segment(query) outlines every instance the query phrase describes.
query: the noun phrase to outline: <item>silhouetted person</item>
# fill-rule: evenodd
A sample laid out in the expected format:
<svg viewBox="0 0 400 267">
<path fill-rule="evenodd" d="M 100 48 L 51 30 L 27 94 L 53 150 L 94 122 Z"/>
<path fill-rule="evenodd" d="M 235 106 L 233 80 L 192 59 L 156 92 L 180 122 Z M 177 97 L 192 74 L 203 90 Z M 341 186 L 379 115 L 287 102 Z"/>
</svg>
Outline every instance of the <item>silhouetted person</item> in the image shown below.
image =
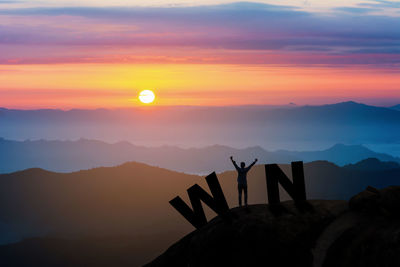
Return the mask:
<svg viewBox="0 0 400 267">
<path fill-rule="evenodd" d="M 250 166 L 246 167 L 245 166 L 245 162 L 241 162 L 239 167 L 233 159 L 232 155 L 230 158 L 238 173 L 238 177 L 237 179 L 238 185 L 239 205 L 240 206 L 242 206 L 242 191 L 244 191 L 244 200 L 246 207 L 247 205 L 247 200 L 248 196 L 247 189 L 247 172 L 251 169 L 252 165 L 253 167 L 258 160 L 259 159 L 255 159 L 255 160 Z"/>
</svg>

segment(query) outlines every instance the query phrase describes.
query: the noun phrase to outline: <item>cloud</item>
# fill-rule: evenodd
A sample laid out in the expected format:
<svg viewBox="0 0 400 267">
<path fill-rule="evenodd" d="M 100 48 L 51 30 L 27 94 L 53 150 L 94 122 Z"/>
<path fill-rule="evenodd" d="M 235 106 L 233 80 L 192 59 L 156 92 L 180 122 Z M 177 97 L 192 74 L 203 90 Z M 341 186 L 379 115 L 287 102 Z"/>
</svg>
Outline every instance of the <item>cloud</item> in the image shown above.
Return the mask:
<svg viewBox="0 0 400 267">
<path fill-rule="evenodd" d="M 383 7 L 396 8 L 400 8 L 400 2 L 396 1 L 391 1 L 379 0 L 375 0 L 374 3 L 361 3 L 357 4 L 360 6 L 375 7 Z"/>
<path fill-rule="evenodd" d="M 18 48 L 0 57 L 1 62 L 30 62 L 41 59 L 41 53 L 44 58 L 77 60 L 85 55 L 85 62 L 88 58 L 94 61 L 121 58 L 136 60 L 142 56 L 161 60 L 206 62 L 196 55 L 198 51 L 212 50 L 202 56 L 221 62 L 240 62 L 258 61 L 254 55 L 275 62 L 279 62 L 275 55 L 280 55 L 285 64 L 289 57 L 302 58 L 303 63 L 312 62 L 328 63 L 337 61 L 344 62 L 343 57 L 349 56 L 348 64 L 352 61 L 352 53 L 361 58 L 363 54 L 366 62 L 369 54 L 374 54 L 376 64 L 380 64 L 376 55 L 381 55 L 382 64 L 388 64 L 386 54 L 394 55 L 390 63 L 399 62 L 400 24 L 399 18 L 387 16 L 369 14 L 373 7 L 355 8 L 337 8 L 333 14 L 313 14 L 295 8 L 255 3 L 236 3 L 223 5 L 187 7 L 153 8 L 148 7 L 126 8 L 114 7 L 110 8 L 90 7 L 0 9 L 0 46 L 28 46 L 34 52 L 37 46 L 45 46 L 50 48 L 33 56 L 26 54 L 18 59 Z M 143 56 L 143 49 L 150 47 L 157 52 L 146 52 Z M 61 57 L 57 53 L 67 54 Z"/>
<path fill-rule="evenodd" d="M 376 11 L 376 9 L 371 7 L 339 7 L 334 9 L 334 10 L 339 11 L 351 13 L 361 14 L 365 14 L 370 13 Z"/>
</svg>

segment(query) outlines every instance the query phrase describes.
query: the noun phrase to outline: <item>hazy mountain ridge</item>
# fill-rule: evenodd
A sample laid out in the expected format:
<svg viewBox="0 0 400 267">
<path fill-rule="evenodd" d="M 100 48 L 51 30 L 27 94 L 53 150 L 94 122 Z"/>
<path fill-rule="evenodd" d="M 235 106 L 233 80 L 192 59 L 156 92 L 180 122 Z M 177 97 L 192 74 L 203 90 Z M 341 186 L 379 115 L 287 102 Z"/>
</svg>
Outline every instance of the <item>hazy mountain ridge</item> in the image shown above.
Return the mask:
<svg viewBox="0 0 400 267">
<path fill-rule="evenodd" d="M 280 120 L 284 117 L 297 119 L 301 118 L 306 120 L 318 118 L 322 116 L 329 119 L 340 118 L 344 120 L 356 118 L 369 121 L 372 119 L 382 120 L 382 118 L 389 119 L 396 121 L 400 121 L 400 113 L 397 109 L 400 105 L 396 105 L 391 107 L 381 107 L 368 105 L 351 101 L 332 104 L 320 105 L 288 106 L 290 105 L 279 106 L 259 105 L 237 106 L 160 106 L 131 108 L 109 109 L 102 108 L 94 109 L 72 109 L 68 110 L 54 109 L 42 109 L 24 110 L 0 108 L 1 120 L 14 119 L 20 119 L 57 120 L 65 122 L 68 120 L 81 121 L 96 119 L 105 121 L 119 118 L 123 120 L 127 119 L 131 120 L 141 119 L 149 113 L 157 119 L 169 117 L 169 122 L 184 120 L 188 118 L 194 119 L 200 121 L 204 120 L 211 121 L 226 120 L 227 118 L 248 119 L 249 114 L 254 115 L 251 119 L 262 120 L 261 116 L 272 114 L 268 118 Z M 174 117 L 170 116 L 171 114 L 180 116 Z M 215 115 L 210 118 L 210 114 Z"/>
<path fill-rule="evenodd" d="M 290 115 L 296 115 L 300 118 L 315 118 L 313 119 L 321 118 L 325 120 L 330 121 L 344 122 L 344 121 L 353 123 L 356 122 L 362 123 L 363 122 L 378 122 L 384 120 L 392 122 L 398 122 L 400 118 L 400 113 L 396 110 L 392 110 L 391 108 L 381 107 L 372 106 L 351 101 L 334 104 L 325 105 L 319 106 L 306 106 L 300 107 L 296 110 Z"/>
<path fill-rule="evenodd" d="M 398 105 L 395 105 L 389 108 L 400 111 L 400 104 L 396 104 Z"/>
<path fill-rule="evenodd" d="M 372 171 L 391 170 L 400 168 L 400 164 L 396 162 L 391 161 L 385 162 L 379 161 L 378 159 L 374 158 L 369 158 L 364 160 L 363 160 L 354 164 L 349 164 L 342 167 L 344 168 L 353 170 Z"/>
<path fill-rule="evenodd" d="M 214 107 L 176 106 L 155 106 L 143 108 L 122 109 L 110 110 L 105 109 L 89 110 L 12 110 L 4 109 L 0 111 L 0 136 L 9 139 L 25 140 L 30 139 L 48 139 L 75 140 L 80 138 L 95 139 L 111 142 L 123 140 L 142 145 L 160 145 L 164 144 L 179 145 L 186 147 L 199 147 L 211 144 L 222 144 L 234 147 L 241 147 L 252 146 L 256 144 L 266 147 L 279 143 L 286 144 L 289 140 L 294 144 L 301 142 L 313 144 L 317 142 L 333 144 L 338 143 L 383 143 L 400 142 L 400 137 L 396 133 L 400 131 L 400 111 L 391 108 L 370 106 L 349 101 L 341 103 L 317 106 L 272 107 L 268 106 L 236 106 Z M 280 148 L 289 149 L 294 145 L 288 145 Z"/>
<path fill-rule="evenodd" d="M 53 171 L 67 172 L 103 166 L 113 166 L 129 161 L 136 161 L 177 171 L 189 173 L 208 173 L 210 169 L 219 172 L 234 169 L 228 157 L 233 156 L 239 161 L 250 161 L 256 158 L 265 163 L 271 162 L 288 163 L 299 160 L 306 162 L 318 160 L 326 160 L 339 165 L 351 164 L 369 158 L 376 158 L 382 161 L 400 162 L 400 158 L 381 153 L 377 153 L 359 145 L 348 145 L 338 144 L 328 149 L 319 151 L 305 151 L 301 152 L 281 150 L 275 151 L 269 151 L 259 147 L 251 147 L 243 149 L 238 149 L 220 145 L 216 145 L 200 148 L 181 148 L 173 146 L 151 147 L 138 146 L 127 142 L 120 142 L 111 144 L 96 140 L 81 139 L 76 141 L 48 141 L 44 140 L 32 141 L 11 141 L 0 138 L 0 174 L 24 169 L 37 167 Z"/>
<path fill-rule="evenodd" d="M 358 162 L 359 161 L 370 158 L 374 158 L 378 159 L 382 161 L 387 161 L 400 162 L 400 158 L 391 156 L 387 154 L 375 152 L 361 145 L 351 145 L 337 144 L 327 149 L 320 151 L 299 151 L 301 152 L 293 151 L 279 150 L 277 151 L 294 157 L 300 158 L 306 162 L 318 160 L 326 160 L 334 163 L 340 165 L 344 165 Z"/>
</svg>

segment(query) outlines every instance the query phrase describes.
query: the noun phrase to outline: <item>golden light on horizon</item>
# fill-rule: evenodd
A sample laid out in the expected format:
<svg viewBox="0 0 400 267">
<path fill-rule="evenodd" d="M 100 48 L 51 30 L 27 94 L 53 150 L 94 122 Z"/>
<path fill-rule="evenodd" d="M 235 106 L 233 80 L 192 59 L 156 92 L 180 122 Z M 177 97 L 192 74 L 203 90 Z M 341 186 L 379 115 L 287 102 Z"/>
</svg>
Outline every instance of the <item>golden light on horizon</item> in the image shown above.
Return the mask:
<svg viewBox="0 0 400 267">
<path fill-rule="evenodd" d="M 332 103 L 351 99 L 360 102 L 374 103 L 386 99 L 395 99 L 400 97 L 400 76 L 398 71 L 388 71 L 384 68 L 380 69 L 359 67 L 346 68 L 271 66 L 252 65 L 170 64 L 159 65 L 149 64 L 71 64 L 63 65 L 59 64 L 43 65 L 0 65 L 0 107 L 27 109 L 53 108 L 62 109 L 130 108 L 134 105 L 151 106 L 197 105 L 202 106 L 255 105 L 285 105 L 289 100 L 299 105 Z M 146 88 L 152 90 L 156 97 L 152 103 L 146 104 L 139 99 L 139 93 Z M 203 75 L 199 80 L 199 73 Z"/>
<path fill-rule="evenodd" d="M 141 102 L 145 104 L 149 104 L 155 101 L 155 95 L 153 91 L 149 90 L 144 90 L 140 92 L 139 97 L 138 97 Z"/>
</svg>

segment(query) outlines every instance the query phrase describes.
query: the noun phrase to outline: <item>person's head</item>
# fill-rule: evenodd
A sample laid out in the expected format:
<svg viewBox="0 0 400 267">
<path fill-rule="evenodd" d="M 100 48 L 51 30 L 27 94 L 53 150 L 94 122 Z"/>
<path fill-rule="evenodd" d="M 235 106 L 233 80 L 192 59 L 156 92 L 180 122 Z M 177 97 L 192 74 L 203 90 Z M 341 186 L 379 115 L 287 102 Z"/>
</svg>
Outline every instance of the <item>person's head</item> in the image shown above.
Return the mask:
<svg viewBox="0 0 400 267">
<path fill-rule="evenodd" d="M 244 168 L 245 166 L 245 162 L 241 162 L 240 164 L 241 168 Z"/>
</svg>

